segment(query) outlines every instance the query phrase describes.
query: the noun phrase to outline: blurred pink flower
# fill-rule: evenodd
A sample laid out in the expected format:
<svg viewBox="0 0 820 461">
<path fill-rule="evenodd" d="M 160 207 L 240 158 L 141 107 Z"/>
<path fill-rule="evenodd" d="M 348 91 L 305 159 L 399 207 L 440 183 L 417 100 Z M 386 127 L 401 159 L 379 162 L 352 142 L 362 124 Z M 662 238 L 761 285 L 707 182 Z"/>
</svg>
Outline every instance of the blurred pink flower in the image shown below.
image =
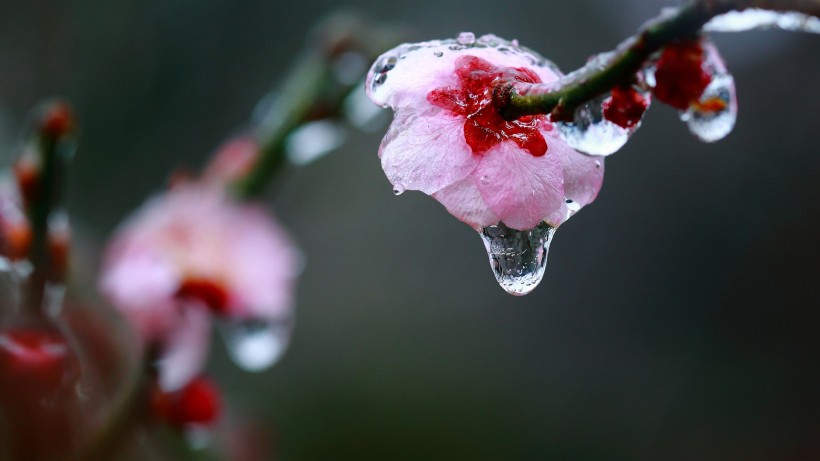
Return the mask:
<svg viewBox="0 0 820 461">
<path fill-rule="evenodd" d="M 121 226 L 107 248 L 101 273 L 100 288 L 109 301 L 129 319 L 146 343 L 160 345 L 160 386 L 168 392 L 183 386 L 201 370 L 207 356 L 212 314 L 231 320 L 274 321 L 285 319 L 291 315 L 295 279 L 299 271 L 300 255 L 288 236 L 260 206 L 231 201 L 220 189 L 183 181 L 164 194 L 150 200 Z"/>
<path fill-rule="evenodd" d="M 562 75 L 550 62 L 527 49 L 493 35 L 477 38 L 465 32 L 456 39 L 402 45 L 383 54 L 369 71 L 366 88 L 369 96 L 376 104 L 393 109 L 395 118 L 381 144 L 379 153 L 384 171 L 398 194 L 404 190 L 419 190 L 437 199 L 452 215 L 477 229 L 503 221 L 509 227 L 522 230 L 535 228 L 542 220 L 556 228 L 573 213 L 595 199 L 603 179 L 603 159 L 584 155 L 570 148 L 560 137 L 546 116 L 527 116 L 511 121 L 502 119 L 492 104 L 493 89 L 499 82 L 548 83 L 556 80 Z"/>
</svg>

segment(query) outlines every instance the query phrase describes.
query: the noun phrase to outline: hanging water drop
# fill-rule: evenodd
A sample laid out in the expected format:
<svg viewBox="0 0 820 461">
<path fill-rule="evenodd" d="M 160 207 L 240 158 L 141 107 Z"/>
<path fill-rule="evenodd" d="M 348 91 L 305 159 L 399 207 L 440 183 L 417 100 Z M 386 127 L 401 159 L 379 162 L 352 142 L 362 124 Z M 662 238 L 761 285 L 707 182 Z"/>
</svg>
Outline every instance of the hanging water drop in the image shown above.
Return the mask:
<svg viewBox="0 0 820 461">
<path fill-rule="evenodd" d="M 237 366 L 247 371 L 261 371 L 270 367 L 280 359 L 286 349 L 290 339 L 292 324 L 291 319 L 282 319 L 280 320 L 257 320 L 227 321 L 221 325 L 221 332 L 230 356 Z"/>
<path fill-rule="evenodd" d="M 405 187 L 401 184 L 398 184 L 398 183 L 393 186 L 393 192 L 396 196 L 400 195 L 405 191 Z"/>
<path fill-rule="evenodd" d="M 574 200 L 570 199 L 566 199 L 565 202 L 566 207 L 567 211 L 566 219 L 568 219 L 572 216 L 579 211 L 580 211 L 581 207 L 580 203 L 574 201 Z"/>
<path fill-rule="evenodd" d="M 533 229 L 525 230 L 518 230 L 507 227 L 503 222 L 480 229 L 480 233 L 489 257 L 491 267 L 498 282 L 504 290 L 513 295 L 525 295 L 534 289 L 542 279 L 546 266 L 550 242 L 554 234 L 555 228 L 543 222 Z"/>
<path fill-rule="evenodd" d="M 441 57 L 443 56 L 443 52 L 441 51 L 436 51 L 433 53 L 435 57 Z"/>
<path fill-rule="evenodd" d="M 475 44 L 476 38 L 473 32 L 461 32 L 457 38 L 457 42 L 461 45 L 467 46 Z"/>
<path fill-rule="evenodd" d="M 724 138 L 731 132 L 736 122 L 737 108 L 734 80 L 729 73 L 714 76 L 697 103 L 691 105 L 686 112 L 681 113 L 681 119 L 685 121 L 691 133 L 703 142 L 714 142 Z"/>
</svg>

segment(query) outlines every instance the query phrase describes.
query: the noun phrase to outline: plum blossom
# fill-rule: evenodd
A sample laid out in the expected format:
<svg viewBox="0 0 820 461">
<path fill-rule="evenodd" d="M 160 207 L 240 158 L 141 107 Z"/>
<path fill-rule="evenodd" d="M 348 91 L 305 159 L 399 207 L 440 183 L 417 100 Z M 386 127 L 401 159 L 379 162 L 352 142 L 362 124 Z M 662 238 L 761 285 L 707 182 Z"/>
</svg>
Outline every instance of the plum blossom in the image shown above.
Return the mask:
<svg viewBox="0 0 820 461">
<path fill-rule="evenodd" d="M 551 83 L 563 75 L 553 64 L 530 50 L 493 35 L 486 35 L 477 39 L 471 34 L 462 34 L 458 40 L 443 40 L 401 45 L 383 54 L 370 69 L 366 88 L 368 95 L 376 104 L 394 109 L 394 119 L 378 150 L 382 166 L 395 191 L 418 190 L 434 197 L 455 217 L 477 229 L 502 222 L 511 228 L 522 230 L 533 229 L 542 222 L 556 228 L 573 213 L 595 199 L 603 181 L 603 159 L 587 156 L 576 151 L 565 143 L 546 115 L 527 116 L 509 121 L 503 119 L 492 104 L 494 86 L 505 83 Z"/>
<path fill-rule="evenodd" d="M 100 283 L 101 292 L 134 326 L 146 344 L 159 347 L 159 384 L 164 391 L 173 391 L 181 388 L 200 371 L 207 356 L 212 316 L 238 322 L 249 321 L 270 322 L 287 321 L 292 313 L 294 283 L 299 271 L 300 255 L 283 229 L 260 206 L 234 202 L 219 188 L 191 182 L 174 185 L 167 193 L 152 198 L 120 226 L 108 247 L 104 258 Z"/>
</svg>

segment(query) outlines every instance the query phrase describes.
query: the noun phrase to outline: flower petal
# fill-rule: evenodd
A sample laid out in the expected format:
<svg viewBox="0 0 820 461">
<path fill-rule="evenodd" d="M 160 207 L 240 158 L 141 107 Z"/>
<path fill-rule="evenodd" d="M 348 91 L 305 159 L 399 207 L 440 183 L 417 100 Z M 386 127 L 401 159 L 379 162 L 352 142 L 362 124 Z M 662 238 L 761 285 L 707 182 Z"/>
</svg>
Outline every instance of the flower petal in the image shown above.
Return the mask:
<svg viewBox="0 0 820 461">
<path fill-rule="evenodd" d="M 566 199 L 574 201 L 582 207 L 594 201 L 602 185 L 604 172 L 604 157 L 584 155 L 576 151 L 564 143 L 558 137 L 552 137 L 547 139 L 550 147 L 549 154 L 558 156 L 563 166 L 564 181 L 563 186 Z"/>
<path fill-rule="evenodd" d="M 469 176 L 448 186 L 433 194 L 434 198 L 444 205 L 450 214 L 477 230 L 483 227 L 497 223 L 499 219 L 488 207 L 483 198 L 478 188 L 474 177 Z"/>
<path fill-rule="evenodd" d="M 159 372 L 158 378 L 161 389 L 166 392 L 172 392 L 183 387 L 203 369 L 208 355 L 210 339 L 210 316 L 206 306 L 192 303 L 181 307 L 181 312 L 178 318 L 178 324 L 173 333 L 166 338 L 161 357 L 157 364 Z"/>
<path fill-rule="evenodd" d="M 511 142 L 503 142 L 485 154 L 473 174 L 483 198 L 490 210 L 495 214 L 509 227 L 520 230 L 535 228 L 542 221 L 546 219 L 549 225 L 557 226 L 563 221 L 562 217 L 565 209 L 563 186 L 563 169 L 561 163 L 561 156 L 552 154 L 549 148 L 544 156 L 534 157 Z"/>
<path fill-rule="evenodd" d="M 463 132 L 464 118 L 451 115 L 423 100 L 417 104 L 428 107 L 423 113 L 418 108 L 397 110 L 395 118 L 381 144 L 379 154 L 385 174 L 393 185 L 404 190 L 419 190 L 427 194 L 431 194 L 463 178 L 473 171 L 478 161 L 465 141 Z"/>
</svg>

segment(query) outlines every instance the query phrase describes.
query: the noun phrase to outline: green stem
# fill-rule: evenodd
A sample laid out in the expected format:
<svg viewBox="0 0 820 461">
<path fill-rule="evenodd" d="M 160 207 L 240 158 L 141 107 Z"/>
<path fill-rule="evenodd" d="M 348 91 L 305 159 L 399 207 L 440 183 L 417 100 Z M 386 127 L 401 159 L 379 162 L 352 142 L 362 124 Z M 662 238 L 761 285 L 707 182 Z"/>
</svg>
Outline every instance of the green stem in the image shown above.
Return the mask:
<svg viewBox="0 0 820 461">
<path fill-rule="evenodd" d="M 232 185 L 236 197 L 248 199 L 260 195 L 270 181 L 284 166 L 286 142 L 289 135 L 302 124 L 315 119 L 338 116 L 344 99 L 359 82 L 344 83 L 335 78 L 333 71 L 334 61 L 347 52 L 359 54 L 364 62 L 371 62 L 383 51 L 398 43 L 401 33 L 395 29 L 368 23 L 353 15 L 341 14 L 330 18 L 319 25 L 313 38 L 312 44 L 278 88 L 271 93 L 276 97 L 255 128 L 255 135 L 259 145 L 259 157 L 250 172 Z"/>
<path fill-rule="evenodd" d="M 506 84 L 497 88 L 494 94 L 494 105 L 505 119 L 512 120 L 525 115 L 552 114 L 553 119 L 566 119 L 580 106 L 588 101 L 610 91 L 615 85 L 632 83 L 636 74 L 654 54 L 666 45 L 674 41 L 697 36 L 704 24 L 714 17 L 734 10 L 741 11 L 750 8 L 756 8 L 777 11 L 792 11 L 820 17 L 820 0 L 694 0 L 671 15 L 663 14 L 640 29 L 637 34 L 623 42 L 605 61 L 602 66 L 582 68 L 568 75 L 558 89 L 550 84 Z"/>
</svg>

